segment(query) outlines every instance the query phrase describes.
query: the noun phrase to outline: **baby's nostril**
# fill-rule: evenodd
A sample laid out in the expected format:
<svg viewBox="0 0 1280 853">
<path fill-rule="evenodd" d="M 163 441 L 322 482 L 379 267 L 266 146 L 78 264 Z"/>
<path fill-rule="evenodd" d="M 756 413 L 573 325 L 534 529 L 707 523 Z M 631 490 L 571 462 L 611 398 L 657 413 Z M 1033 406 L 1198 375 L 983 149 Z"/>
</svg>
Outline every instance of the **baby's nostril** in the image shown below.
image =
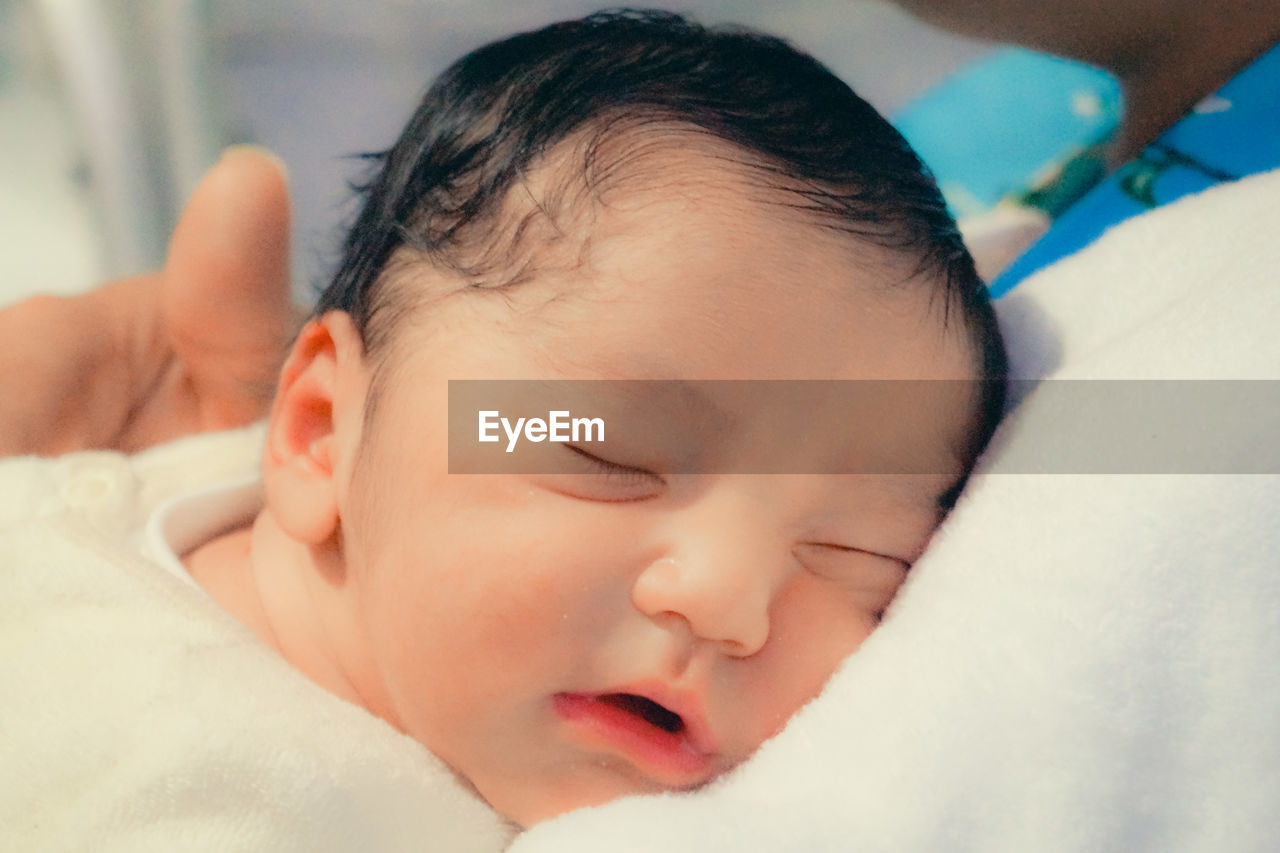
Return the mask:
<svg viewBox="0 0 1280 853">
<path fill-rule="evenodd" d="M 627 693 L 601 695 L 598 700 L 631 713 L 644 719 L 649 723 L 670 733 L 679 733 L 685 726 L 680 715 L 645 697 Z"/>
</svg>

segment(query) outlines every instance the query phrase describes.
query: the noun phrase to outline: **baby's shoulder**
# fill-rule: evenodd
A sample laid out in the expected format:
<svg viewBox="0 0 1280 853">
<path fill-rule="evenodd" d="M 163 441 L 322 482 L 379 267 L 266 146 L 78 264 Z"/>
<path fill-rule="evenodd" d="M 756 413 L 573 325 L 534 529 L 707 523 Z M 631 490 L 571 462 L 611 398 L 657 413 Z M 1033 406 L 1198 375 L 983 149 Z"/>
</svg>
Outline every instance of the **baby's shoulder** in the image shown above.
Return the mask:
<svg viewBox="0 0 1280 853">
<path fill-rule="evenodd" d="M 107 541 L 80 518 L 58 515 L 0 528 L 0 680 L 7 688 L 0 710 L 6 772 L 0 775 L 0 824 L 20 849 L 93 848 L 96 839 L 109 836 L 130 849 L 148 849 L 157 827 L 184 841 L 182 849 L 226 849 L 226 838 L 250 838 L 245 849 L 336 850 L 363 846 L 362 839 L 380 838 L 379 849 L 411 850 L 425 838 L 443 840 L 442 849 L 498 850 L 510 839 L 507 827 L 423 747 L 370 714 L 325 692 L 291 667 L 199 590 L 117 542 Z"/>
</svg>

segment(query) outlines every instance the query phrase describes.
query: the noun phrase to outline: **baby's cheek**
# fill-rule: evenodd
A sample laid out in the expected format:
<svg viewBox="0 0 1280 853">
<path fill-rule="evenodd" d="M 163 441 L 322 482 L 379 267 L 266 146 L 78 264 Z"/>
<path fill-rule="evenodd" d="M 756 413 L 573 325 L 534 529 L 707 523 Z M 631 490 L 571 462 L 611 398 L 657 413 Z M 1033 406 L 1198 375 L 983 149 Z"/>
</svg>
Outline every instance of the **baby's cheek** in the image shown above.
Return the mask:
<svg viewBox="0 0 1280 853">
<path fill-rule="evenodd" d="M 759 698 L 762 709 L 758 723 L 764 739 L 776 734 L 796 711 L 818 696 L 829 679 L 848 657 L 856 651 L 875 627 L 877 621 L 854 597 L 844 594 L 829 582 L 807 574 L 800 576 L 781 593 L 772 610 L 769 642 L 757 655 L 757 665 L 744 669 L 752 683 L 746 689 Z"/>
<path fill-rule="evenodd" d="M 451 642 L 470 645 L 472 650 L 497 662 L 508 660 L 523 667 L 545 658 L 557 659 L 561 665 L 602 636 L 623 598 L 618 586 L 610 581 L 604 555 L 593 556 L 590 548 L 584 553 L 553 553 L 545 544 L 529 542 L 513 548 L 461 555 L 442 573 L 451 578 L 445 589 L 447 612 L 440 615 L 441 623 L 453 623 Z"/>
</svg>

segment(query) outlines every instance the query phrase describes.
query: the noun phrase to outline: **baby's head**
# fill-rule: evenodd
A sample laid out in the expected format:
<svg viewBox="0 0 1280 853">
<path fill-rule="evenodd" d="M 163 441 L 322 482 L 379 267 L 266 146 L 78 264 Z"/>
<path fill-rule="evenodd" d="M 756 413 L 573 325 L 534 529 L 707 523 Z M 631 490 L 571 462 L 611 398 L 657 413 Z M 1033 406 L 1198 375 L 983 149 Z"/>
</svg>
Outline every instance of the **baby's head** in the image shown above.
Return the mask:
<svg viewBox="0 0 1280 853">
<path fill-rule="evenodd" d="M 502 813 L 523 824 L 630 793 L 695 788 L 741 762 L 809 699 L 877 624 L 994 425 L 1001 403 L 1004 356 L 986 296 L 932 181 L 890 125 L 821 66 L 778 40 L 736 31 L 707 31 L 668 15 L 595 16 L 496 43 L 464 57 L 433 87 L 385 162 L 347 243 L 345 262 L 285 366 L 264 459 L 267 506 L 254 531 L 255 575 L 277 646 L 305 672 L 428 746 Z M 908 476 L 689 476 L 675 473 L 670 460 L 725 454 L 762 436 L 749 394 L 690 403 L 724 429 L 643 428 L 646 400 L 609 399 L 610 457 L 564 447 L 552 473 L 449 475 L 447 465 L 447 379 L 697 379 L 992 380 L 933 384 L 909 425 L 868 414 L 840 424 L 842 432 L 890 431 L 925 473 Z M 808 442 L 815 454 L 830 454 L 829 442 Z"/>
</svg>

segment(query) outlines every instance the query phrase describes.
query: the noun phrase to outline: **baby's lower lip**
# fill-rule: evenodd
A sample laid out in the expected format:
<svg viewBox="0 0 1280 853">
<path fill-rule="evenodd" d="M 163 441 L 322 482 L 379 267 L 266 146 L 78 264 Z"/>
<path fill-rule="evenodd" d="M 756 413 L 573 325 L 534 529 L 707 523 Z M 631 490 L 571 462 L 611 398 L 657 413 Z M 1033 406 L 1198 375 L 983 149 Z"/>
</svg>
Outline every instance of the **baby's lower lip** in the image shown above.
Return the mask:
<svg viewBox="0 0 1280 853">
<path fill-rule="evenodd" d="M 677 789 L 691 788 L 708 780 L 712 774 L 712 758 L 694 748 L 684 731 L 669 732 L 616 705 L 601 701 L 594 694 L 560 693 L 553 698 L 556 713 L 573 728 L 576 735 L 588 744 L 622 756 L 642 772 L 666 788 Z"/>
</svg>

